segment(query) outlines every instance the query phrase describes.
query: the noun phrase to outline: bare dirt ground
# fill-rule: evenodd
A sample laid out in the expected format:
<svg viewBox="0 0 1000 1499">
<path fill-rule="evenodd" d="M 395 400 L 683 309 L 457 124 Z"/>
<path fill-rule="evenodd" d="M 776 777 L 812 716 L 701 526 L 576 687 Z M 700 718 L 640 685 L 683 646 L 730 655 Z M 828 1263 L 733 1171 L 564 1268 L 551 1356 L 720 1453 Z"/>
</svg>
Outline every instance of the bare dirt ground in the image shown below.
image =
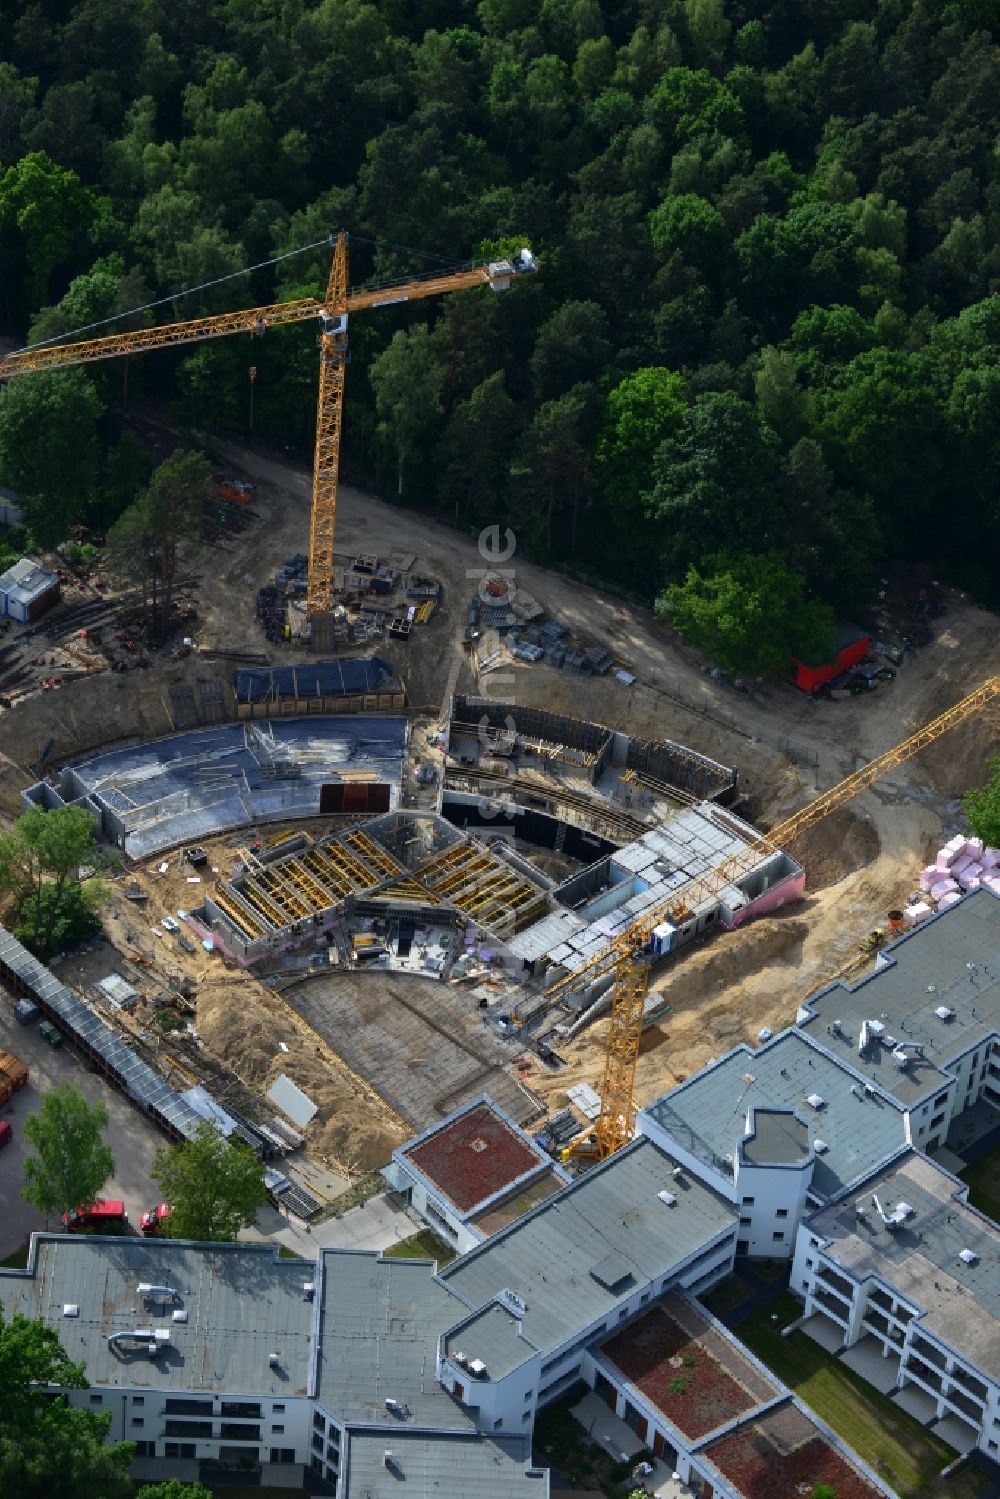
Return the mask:
<svg viewBox="0 0 1000 1499">
<path fill-rule="evenodd" d="M 953 596 L 930 644 L 905 660 L 895 682 L 874 693 L 842 702 L 816 702 L 786 686 L 770 686 L 750 699 L 705 677 L 703 662 L 652 615 L 525 562 L 516 553 L 504 566 L 551 613 L 585 638 L 603 638 L 637 678 L 634 686 L 568 675 L 540 665 L 515 668 L 508 680 L 486 679 L 491 696 L 598 720 L 643 736 L 672 738 L 738 768 L 753 819 L 768 828 L 867 760 L 909 735 L 1000 669 L 998 620 Z M 668 1010 L 644 1040 L 636 1095 L 643 1102 L 739 1041 L 790 1022 L 798 1001 L 855 959 L 858 941 L 906 895 L 929 852 L 960 823 L 959 797 L 984 777 L 986 758 L 998 748 L 996 704 L 902 766 L 792 850 L 808 869 L 808 898 L 779 914 L 690 950 L 655 978 Z M 262 1088 L 282 1069 L 324 1105 L 313 1148 L 341 1167 L 385 1160 L 399 1129 L 371 1092 L 269 990 L 240 972 L 223 972 L 206 956 L 196 1023 L 203 1042 L 249 1084 Z M 476 690 L 460 640 L 468 600 L 488 562 L 473 541 L 416 513 L 397 508 L 344 486 L 339 497 L 337 550 L 345 563 L 356 551 L 416 554 L 416 568 L 444 582 L 444 606 L 405 643 L 378 641 L 374 649 L 398 666 L 414 707 L 441 712 L 455 687 Z M 194 655 L 183 661 L 159 660 L 148 671 L 97 677 L 25 699 L 0 717 L 0 810 L 13 815 L 30 760 L 50 735 L 58 741 L 54 758 L 130 733 L 148 738 L 171 731 L 166 698 L 170 684 L 228 675 L 231 666 Z M 230 452 L 232 466 L 256 482 L 257 526 L 202 558 L 196 639 L 201 650 L 256 651 L 273 660 L 292 659 L 286 646 L 269 646 L 253 618 L 256 592 L 288 555 L 306 548 L 310 481 L 306 470 L 243 450 Z M 600 1085 L 605 1027 L 600 1024 L 565 1050 L 569 1066 L 556 1074 L 536 1065 L 525 1080 L 561 1107 L 567 1085 L 582 1079 Z M 290 1054 L 276 1053 L 276 1011 Z"/>
</svg>

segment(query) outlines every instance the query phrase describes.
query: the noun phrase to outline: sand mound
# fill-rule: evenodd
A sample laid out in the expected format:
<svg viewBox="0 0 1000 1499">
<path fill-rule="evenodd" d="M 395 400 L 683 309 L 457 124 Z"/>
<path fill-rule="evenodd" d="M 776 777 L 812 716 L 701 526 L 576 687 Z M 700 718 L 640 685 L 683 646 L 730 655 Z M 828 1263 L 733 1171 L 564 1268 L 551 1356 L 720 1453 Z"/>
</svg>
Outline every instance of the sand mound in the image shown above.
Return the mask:
<svg viewBox="0 0 1000 1499">
<path fill-rule="evenodd" d="M 880 851 L 879 835 L 873 823 L 852 809 L 845 807 L 827 817 L 794 844 L 791 854 L 805 867 L 807 890 L 814 893 L 836 883 L 847 875 L 855 873 L 875 861 Z"/>
</svg>

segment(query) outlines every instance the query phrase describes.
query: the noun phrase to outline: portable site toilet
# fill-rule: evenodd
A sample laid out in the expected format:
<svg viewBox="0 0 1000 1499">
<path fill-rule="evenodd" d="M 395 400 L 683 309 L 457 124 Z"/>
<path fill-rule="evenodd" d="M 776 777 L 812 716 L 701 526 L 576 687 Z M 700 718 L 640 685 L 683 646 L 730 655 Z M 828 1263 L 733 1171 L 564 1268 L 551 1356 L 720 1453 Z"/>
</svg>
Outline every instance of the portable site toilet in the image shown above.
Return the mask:
<svg viewBox="0 0 1000 1499">
<path fill-rule="evenodd" d="M 33 622 L 60 600 L 60 586 L 58 574 L 44 570 L 38 562 L 26 556 L 0 575 L 0 613 L 20 622 Z"/>
</svg>

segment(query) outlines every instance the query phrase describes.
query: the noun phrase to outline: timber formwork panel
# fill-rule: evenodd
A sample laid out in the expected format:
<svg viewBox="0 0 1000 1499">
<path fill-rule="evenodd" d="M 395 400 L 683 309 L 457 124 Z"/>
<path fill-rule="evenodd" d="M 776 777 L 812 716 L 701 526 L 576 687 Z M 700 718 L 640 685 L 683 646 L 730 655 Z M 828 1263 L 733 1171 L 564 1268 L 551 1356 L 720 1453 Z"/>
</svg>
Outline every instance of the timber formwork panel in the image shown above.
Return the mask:
<svg viewBox="0 0 1000 1499">
<path fill-rule="evenodd" d="M 235 891 L 219 884 L 213 893 L 211 899 L 239 934 L 248 941 L 255 941 L 265 936 L 268 929 L 264 926 L 259 917 L 244 901 L 235 898 Z"/>
<path fill-rule="evenodd" d="M 266 891 L 262 890 L 252 878 L 245 878 L 239 888 L 239 893 L 246 902 L 272 930 L 281 930 L 289 924 L 282 909 L 268 898 Z"/>
<path fill-rule="evenodd" d="M 402 873 L 401 867 L 389 853 L 377 844 L 363 830 L 357 829 L 349 833 L 344 841 L 362 858 L 378 871 L 379 878 L 394 878 Z"/>
</svg>

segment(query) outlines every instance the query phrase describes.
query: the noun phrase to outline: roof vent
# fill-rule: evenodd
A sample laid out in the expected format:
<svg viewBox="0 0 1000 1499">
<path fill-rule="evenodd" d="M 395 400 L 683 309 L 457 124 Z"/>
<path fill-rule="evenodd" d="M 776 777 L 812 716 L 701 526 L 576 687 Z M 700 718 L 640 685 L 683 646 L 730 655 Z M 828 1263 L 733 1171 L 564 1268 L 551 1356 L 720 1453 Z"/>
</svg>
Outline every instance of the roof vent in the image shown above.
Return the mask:
<svg viewBox="0 0 1000 1499">
<path fill-rule="evenodd" d="M 476 1153 L 483 1153 L 487 1148 L 487 1142 L 480 1137 L 478 1137 L 470 1142 L 470 1148 Z"/>
<path fill-rule="evenodd" d="M 817 1137 L 814 1141 L 813 1146 L 815 1154 L 819 1155 L 823 1155 L 829 1150 L 829 1146 L 827 1142 Z"/>
<path fill-rule="evenodd" d="M 485 1363 L 480 1358 L 475 1358 L 468 1362 L 469 1371 L 478 1378 L 485 1377 L 487 1371 Z"/>
<path fill-rule="evenodd" d="M 677 1199 L 674 1194 L 666 1190 L 663 1190 L 657 1193 L 658 1199 L 669 1207 L 676 1205 Z"/>
<path fill-rule="evenodd" d="M 937 992 L 937 986 L 933 984 L 927 984 L 927 991 L 929 994 L 933 994 Z"/>
<path fill-rule="evenodd" d="M 303 1294 L 306 1300 L 312 1301 L 315 1290 L 315 1283 L 312 1281 L 307 1281 L 302 1283 Z"/>
<path fill-rule="evenodd" d="M 683 1175 L 683 1166 L 677 1163 L 672 1170 L 672 1176 L 675 1180 L 680 1179 Z"/>
<path fill-rule="evenodd" d="M 65 1303 L 63 1306 L 63 1316 L 67 1318 L 75 1318 L 79 1316 L 79 1305 L 71 1303 Z"/>
<path fill-rule="evenodd" d="M 526 1304 L 521 1296 L 515 1291 L 509 1288 L 505 1288 L 496 1294 L 496 1301 L 513 1316 L 518 1320 L 523 1319 L 527 1309 Z"/>
<path fill-rule="evenodd" d="M 465 1367 L 467 1362 L 466 1355 L 460 1350 L 454 1350 L 450 1356 L 453 1363 L 460 1367 Z"/>
<path fill-rule="evenodd" d="M 276 1352 L 272 1352 L 268 1354 L 268 1365 L 272 1368 L 277 1368 L 280 1364 L 280 1355 Z"/>
<path fill-rule="evenodd" d="M 807 1096 L 807 1101 L 814 1110 L 819 1110 L 825 1107 L 825 1099 L 820 1095 L 816 1093 L 812 1093 Z"/>
<path fill-rule="evenodd" d="M 179 1308 L 174 1310 L 172 1314 L 172 1322 L 179 1324 L 185 1324 L 188 1320 L 188 1310 Z"/>
<path fill-rule="evenodd" d="M 963 1248 L 960 1252 L 958 1257 L 965 1265 L 970 1266 L 977 1264 L 980 1257 L 974 1252 L 967 1248 Z"/>
<path fill-rule="evenodd" d="M 942 1005 L 935 1008 L 934 1014 L 943 1022 L 947 1022 L 951 1020 L 955 1017 L 955 1010 L 945 1005 Z"/>
<path fill-rule="evenodd" d="M 137 1287 L 137 1294 L 146 1300 L 157 1300 L 168 1301 L 180 1299 L 180 1293 L 173 1287 L 148 1283 L 140 1283 Z"/>
</svg>

